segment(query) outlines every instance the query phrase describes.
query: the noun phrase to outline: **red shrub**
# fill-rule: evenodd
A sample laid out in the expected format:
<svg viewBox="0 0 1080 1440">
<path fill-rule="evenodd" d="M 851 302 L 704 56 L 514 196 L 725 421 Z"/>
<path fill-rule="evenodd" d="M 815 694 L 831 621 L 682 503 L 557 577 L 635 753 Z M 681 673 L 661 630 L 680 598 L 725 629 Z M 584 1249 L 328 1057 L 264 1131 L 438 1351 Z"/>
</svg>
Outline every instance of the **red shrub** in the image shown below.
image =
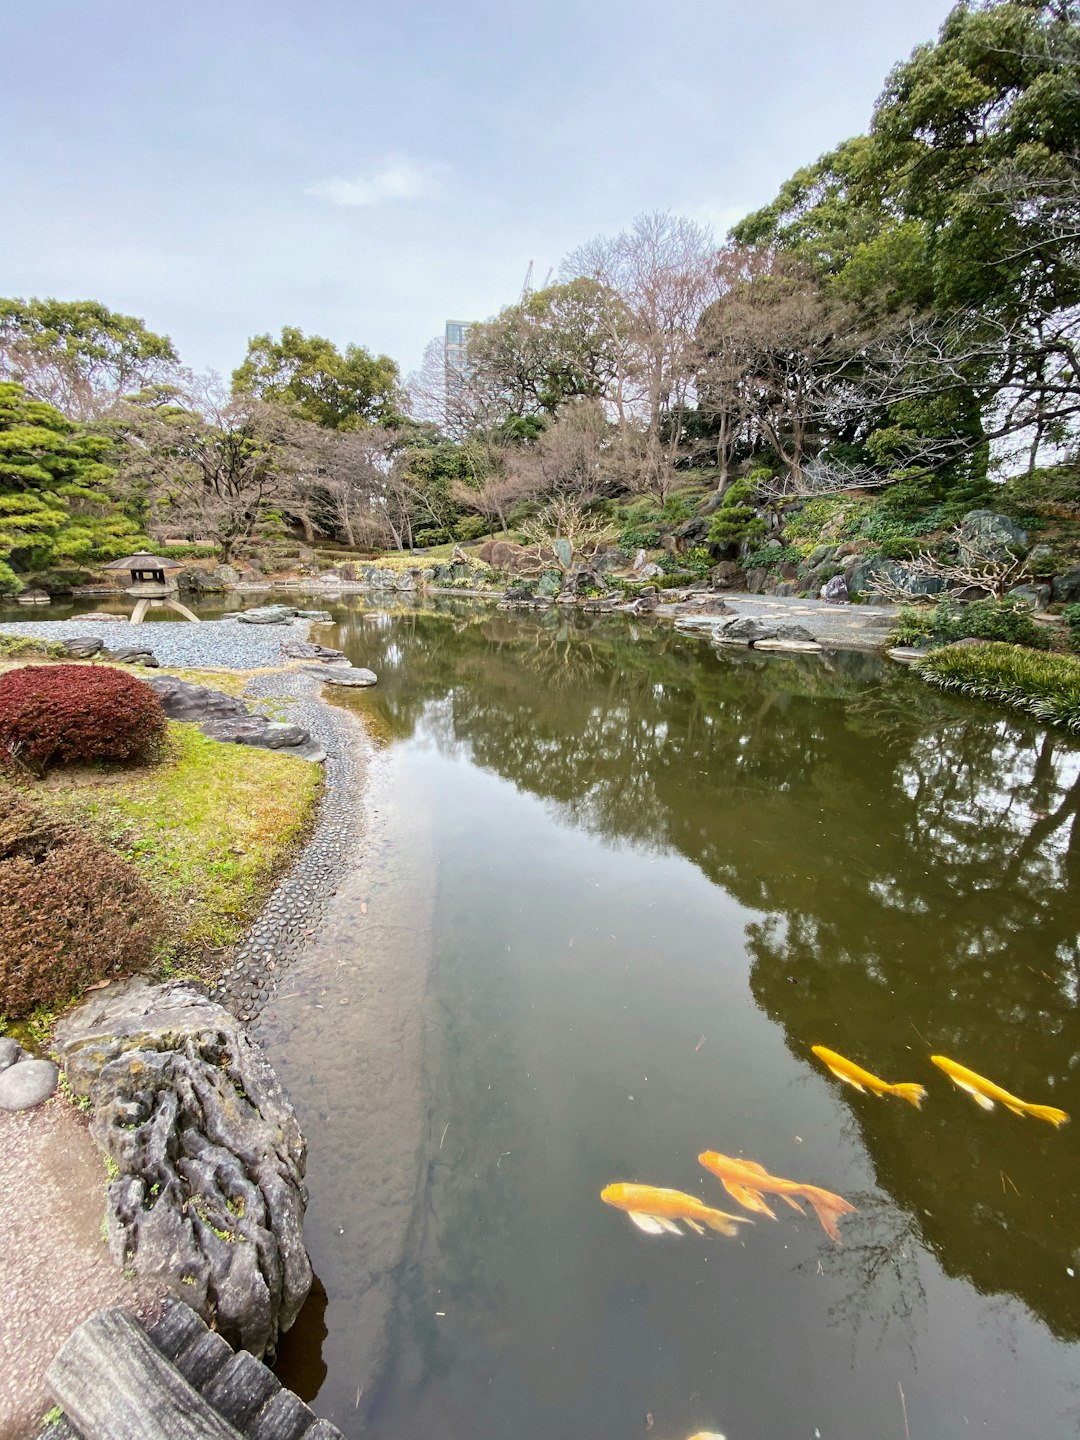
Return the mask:
<svg viewBox="0 0 1080 1440">
<path fill-rule="evenodd" d="M 40 774 L 52 763 L 103 761 L 139 761 L 151 758 L 162 742 L 167 724 L 159 698 L 151 688 L 128 674 L 111 668 L 68 665 L 26 667 L 0 675 L 0 759 L 17 762 Z"/>
<path fill-rule="evenodd" d="M 60 1004 L 95 981 L 129 974 L 152 959 L 156 941 L 165 935 L 167 922 L 157 901 L 132 864 L 91 837 L 22 799 L 11 786 L 0 786 L 0 1011 L 12 1018 L 25 1015 L 39 1004 Z"/>
</svg>

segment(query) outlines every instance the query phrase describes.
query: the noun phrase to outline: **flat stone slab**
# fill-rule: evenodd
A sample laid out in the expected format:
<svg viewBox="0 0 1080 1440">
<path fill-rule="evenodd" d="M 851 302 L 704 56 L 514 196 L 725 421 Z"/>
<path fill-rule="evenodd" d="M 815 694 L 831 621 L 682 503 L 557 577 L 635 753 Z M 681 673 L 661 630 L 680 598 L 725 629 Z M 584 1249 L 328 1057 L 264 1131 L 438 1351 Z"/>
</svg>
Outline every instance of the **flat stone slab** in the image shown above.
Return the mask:
<svg viewBox="0 0 1080 1440">
<path fill-rule="evenodd" d="M 59 1073 L 57 1066 L 48 1060 L 27 1059 L 16 1061 L 0 1074 L 0 1109 L 8 1111 L 20 1111 L 34 1107 L 50 1097 L 56 1089 Z"/>
<path fill-rule="evenodd" d="M 373 671 L 360 667 L 346 669 L 342 667 L 325 668 L 321 667 L 307 666 L 305 670 L 318 676 L 324 683 L 341 687 L 366 688 L 377 684 L 377 675 Z"/>
<path fill-rule="evenodd" d="M 914 647 L 898 646 L 887 649 L 886 653 L 888 657 L 905 664 L 911 664 L 925 657 L 930 652 Z"/>
<path fill-rule="evenodd" d="M 772 638 L 755 642 L 753 648 L 761 651 L 821 653 L 824 647 L 815 641 L 808 641 L 780 638 Z"/>
</svg>

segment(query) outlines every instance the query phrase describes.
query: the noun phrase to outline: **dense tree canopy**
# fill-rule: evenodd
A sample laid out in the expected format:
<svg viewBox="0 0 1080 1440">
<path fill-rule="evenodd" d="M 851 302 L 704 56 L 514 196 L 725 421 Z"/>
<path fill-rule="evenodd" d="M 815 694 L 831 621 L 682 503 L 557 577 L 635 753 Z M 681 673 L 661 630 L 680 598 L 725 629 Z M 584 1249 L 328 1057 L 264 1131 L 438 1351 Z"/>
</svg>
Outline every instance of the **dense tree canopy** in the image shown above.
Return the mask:
<svg viewBox="0 0 1080 1440">
<path fill-rule="evenodd" d="M 53 299 L 0 299 L 0 378 L 19 382 L 32 397 L 50 402 L 71 418 L 87 421 L 99 415 L 124 394 L 165 378 L 179 361 L 171 340 L 147 329 L 143 321 L 111 311 L 96 301 L 65 302 Z"/>
<path fill-rule="evenodd" d="M 374 356 L 362 346 L 349 344 L 342 353 L 328 338 L 304 335 L 298 327 L 285 326 L 278 340 L 268 333 L 251 338 L 245 360 L 233 373 L 233 392 L 292 407 L 301 418 L 330 429 L 355 429 L 372 423 L 393 424 L 400 419 L 399 373 L 396 363 L 385 355 Z"/>
<path fill-rule="evenodd" d="M 108 439 L 90 433 L 65 418 L 52 405 L 32 399 L 15 382 L 0 383 L 0 588 L 18 588 L 9 560 L 22 569 L 79 564 L 116 558 L 145 540 L 138 525 L 116 504 L 113 484 L 116 474 L 102 459 L 110 449 Z"/>
</svg>

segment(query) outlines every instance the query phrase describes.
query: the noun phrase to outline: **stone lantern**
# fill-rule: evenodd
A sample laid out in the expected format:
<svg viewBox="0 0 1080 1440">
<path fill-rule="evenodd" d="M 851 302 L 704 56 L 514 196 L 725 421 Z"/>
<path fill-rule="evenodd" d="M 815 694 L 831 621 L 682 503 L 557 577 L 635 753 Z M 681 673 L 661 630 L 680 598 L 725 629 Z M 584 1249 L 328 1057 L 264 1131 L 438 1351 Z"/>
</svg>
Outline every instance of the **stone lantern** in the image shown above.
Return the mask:
<svg viewBox="0 0 1080 1440">
<path fill-rule="evenodd" d="M 131 624 L 141 624 L 149 608 L 170 608 L 189 620 L 199 624 L 199 618 L 175 598 L 178 588 L 176 580 L 166 579 L 166 568 L 177 568 L 168 560 L 143 551 L 128 556 L 111 562 L 103 568 L 110 571 L 129 570 L 132 580 L 131 586 L 125 588 L 125 593 L 136 599 L 137 603 L 130 619 Z"/>
</svg>

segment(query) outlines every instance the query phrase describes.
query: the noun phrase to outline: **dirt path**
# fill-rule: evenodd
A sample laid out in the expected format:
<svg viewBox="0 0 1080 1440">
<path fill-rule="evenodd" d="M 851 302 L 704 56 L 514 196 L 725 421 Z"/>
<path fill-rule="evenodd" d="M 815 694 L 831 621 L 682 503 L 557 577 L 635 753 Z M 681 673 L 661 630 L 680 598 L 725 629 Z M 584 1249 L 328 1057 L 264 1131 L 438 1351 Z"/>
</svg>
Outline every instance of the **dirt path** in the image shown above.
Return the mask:
<svg viewBox="0 0 1080 1440">
<path fill-rule="evenodd" d="M 153 1293 L 126 1280 L 109 1255 L 101 1236 L 106 1178 L 103 1159 L 89 1135 L 83 1115 L 58 1096 L 39 1108 L 14 1114 L 0 1112 L 0 1344 L 0 1440 L 26 1440 L 50 1404 L 43 1387 L 43 1374 L 64 1340 L 86 1318 L 103 1306 L 119 1303 L 142 1312 L 153 1306 Z"/>
</svg>

